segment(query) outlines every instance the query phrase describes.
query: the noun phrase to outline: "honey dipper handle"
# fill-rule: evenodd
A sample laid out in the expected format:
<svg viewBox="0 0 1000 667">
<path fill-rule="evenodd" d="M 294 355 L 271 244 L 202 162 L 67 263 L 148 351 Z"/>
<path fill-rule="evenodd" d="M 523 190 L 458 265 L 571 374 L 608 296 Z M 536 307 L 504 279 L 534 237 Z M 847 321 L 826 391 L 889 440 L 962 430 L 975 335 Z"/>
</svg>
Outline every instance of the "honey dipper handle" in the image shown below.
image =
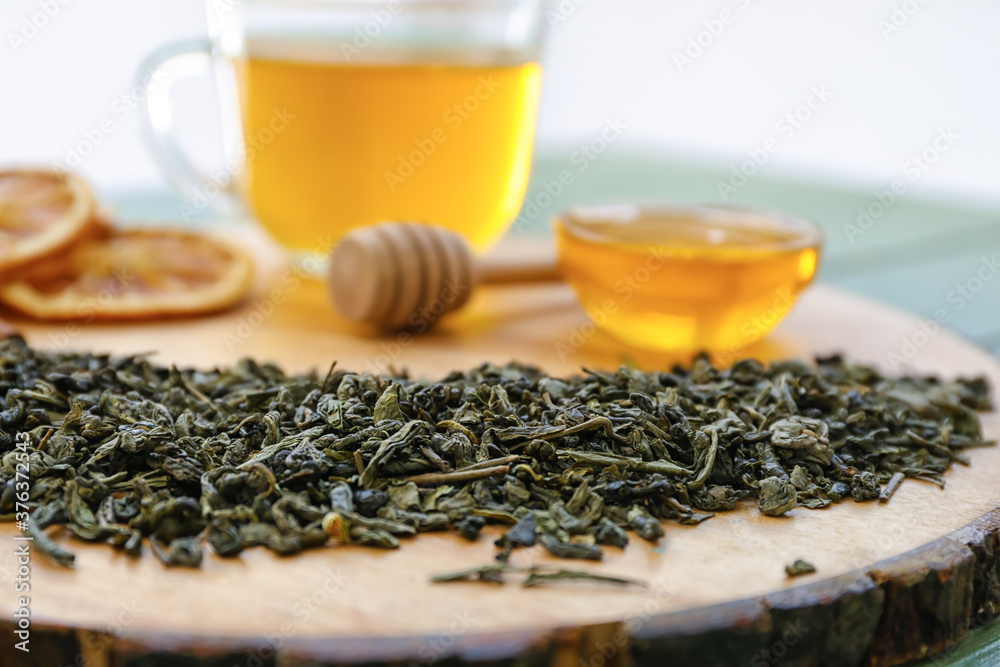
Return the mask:
<svg viewBox="0 0 1000 667">
<path fill-rule="evenodd" d="M 478 259 L 476 268 L 479 282 L 496 284 L 507 283 L 524 283 L 561 281 L 562 277 L 559 271 L 554 257 L 527 254 L 523 255 L 507 255 L 489 256 Z"/>
</svg>

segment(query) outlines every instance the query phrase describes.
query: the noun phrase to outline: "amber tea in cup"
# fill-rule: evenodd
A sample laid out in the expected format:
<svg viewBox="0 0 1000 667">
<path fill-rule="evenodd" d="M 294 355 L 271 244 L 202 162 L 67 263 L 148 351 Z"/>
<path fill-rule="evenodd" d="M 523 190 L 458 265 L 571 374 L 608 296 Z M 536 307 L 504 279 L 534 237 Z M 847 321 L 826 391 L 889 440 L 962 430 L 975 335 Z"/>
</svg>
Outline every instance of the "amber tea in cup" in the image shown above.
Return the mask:
<svg viewBox="0 0 1000 667">
<path fill-rule="evenodd" d="M 561 270 L 594 322 L 614 337 L 640 348 L 674 352 L 736 352 L 760 339 L 781 320 L 816 273 L 822 234 L 816 226 L 801 220 L 723 208 L 699 208 L 685 209 L 627 206 L 575 208 L 555 220 Z"/>
<path fill-rule="evenodd" d="M 425 64 L 418 62 L 367 63 L 351 64 L 334 59 L 328 60 L 250 50 L 246 57 L 235 61 L 244 139 L 248 145 L 269 132 L 277 108 L 295 113 L 287 128 L 249 162 L 242 185 L 256 215 L 278 240 L 293 247 L 307 247 L 315 238 L 333 230 L 337 236 L 357 226 L 389 220 L 426 220 L 461 233 L 474 247 L 486 247 L 502 234 L 518 212 L 527 185 L 541 72 L 537 63 L 469 62 Z"/>
</svg>

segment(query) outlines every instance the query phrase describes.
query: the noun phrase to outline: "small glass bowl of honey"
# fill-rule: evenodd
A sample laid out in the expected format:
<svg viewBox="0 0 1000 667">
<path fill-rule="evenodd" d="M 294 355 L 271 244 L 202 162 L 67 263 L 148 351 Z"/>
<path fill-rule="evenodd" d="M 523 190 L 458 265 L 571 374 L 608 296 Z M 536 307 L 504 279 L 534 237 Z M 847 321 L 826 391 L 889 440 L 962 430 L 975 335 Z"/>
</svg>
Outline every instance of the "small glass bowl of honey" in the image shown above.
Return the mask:
<svg viewBox="0 0 1000 667">
<path fill-rule="evenodd" d="M 637 348 L 678 353 L 704 351 L 720 353 L 739 351 L 763 337 L 788 313 L 800 293 L 814 278 L 823 241 L 822 231 L 812 223 L 795 218 L 720 207 L 677 208 L 657 206 L 617 205 L 576 208 L 564 213 L 554 220 L 562 276 L 572 285 L 590 318 L 610 335 Z"/>
</svg>

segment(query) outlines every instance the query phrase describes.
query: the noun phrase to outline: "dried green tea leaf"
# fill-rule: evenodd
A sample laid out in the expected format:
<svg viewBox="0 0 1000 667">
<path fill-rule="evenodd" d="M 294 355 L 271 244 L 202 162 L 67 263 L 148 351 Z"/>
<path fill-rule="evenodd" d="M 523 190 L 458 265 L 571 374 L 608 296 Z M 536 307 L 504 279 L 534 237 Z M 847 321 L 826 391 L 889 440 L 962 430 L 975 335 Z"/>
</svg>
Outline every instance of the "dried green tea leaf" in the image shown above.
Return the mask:
<svg viewBox="0 0 1000 667">
<path fill-rule="evenodd" d="M 478 516 L 470 516 L 454 523 L 453 526 L 464 539 L 471 541 L 476 541 L 481 531 L 485 526 L 486 522 L 485 518 Z"/>
<path fill-rule="evenodd" d="M 625 530 L 607 519 L 602 519 L 600 523 L 596 526 L 594 533 L 595 539 L 598 544 L 613 546 L 623 549 L 628 545 L 628 536 Z"/>
<path fill-rule="evenodd" d="M 598 546 L 581 542 L 563 541 L 552 535 L 547 534 L 543 534 L 538 538 L 541 545 L 550 553 L 555 556 L 562 558 L 592 560 L 601 560 L 603 557 L 603 552 Z"/>
<path fill-rule="evenodd" d="M 44 536 L 50 526 L 63 526 L 76 539 L 103 542 L 138 557 L 147 538 L 155 556 L 172 565 L 197 566 L 206 540 L 217 554 L 232 557 L 257 544 L 284 556 L 323 546 L 364 545 L 396 549 L 400 538 L 437 529 L 475 540 L 488 523 L 509 526 L 498 542 L 501 562 L 539 541 L 551 553 L 570 558 L 599 558 L 602 545 L 625 547 L 629 531 L 654 542 L 664 535 L 665 521 L 695 524 L 746 501 L 755 501 L 763 514 L 782 515 L 794 507 L 817 510 L 851 497 L 860 502 L 889 498 L 905 478 L 943 485 L 950 466 L 974 463 L 970 450 L 988 445 L 977 412 L 991 407 L 985 380 L 889 376 L 834 356 L 809 364 L 796 360 L 765 364 L 743 359 L 728 369 L 714 369 L 705 356 L 666 372 L 586 370 L 576 377 L 554 378 L 528 366 L 485 364 L 432 381 L 349 372 L 334 366 L 323 374 L 288 375 L 275 365 L 245 359 L 229 367 L 201 370 L 159 366 L 143 355 L 126 357 L 33 349 L 20 338 L 0 342 L 0 519 L 13 520 L 15 502 L 27 503 L 39 550 L 68 565 L 72 557 Z M 27 455 L 33 476 L 30 500 L 15 496 L 16 463 Z"/>
<path fill-rule="evenodd" d="M 497 546 L 505 548 L 530 547 L 536 543 L 537 520 L 534 512 L 529 512 L 516 524 L 497 540 Z"/>
<path fill-rule="evenodd" d="M 65 550 L 57 544 L 42 530 L 36 525 L 32 517 L 28 517 L 26 532 L 32 539 L 34 548 L 54 562 L 64 567 L 73 567 L 75 559 L 74 554 Z"/>
<path fill-rule="evenodd" d="M 801 559 L 797 559 L 791 564 L 786 566 L 785 570 L 788 577 L 794 577 L 814 573 L 818 570 L 810 563 Z"/>
<path fill-rule="evenodd" d="M 399 404 L 401 388 L 398 383 L 392 382 L 384 391 L 375 404 L 373 412 L 374 421 L 377 423 L 386 420 L 404 421 L 406 418 Z"/>
<path fill-rule="evenodd" d="M 646 583 L 638 580 L 597 574 L 581 571 L 562 569 L 551 571 L 530 570 L 528 575 L 522 583 L 523 587 L 531 587 L 543 584 L 555 582 L 573 581 L 575 582 L 586 581 L 611 584 L 621 586 L 628 586 L 647 587 Z"/>
<path fill-rule="evenodd" d="M 776 477 L 769 477 L 760 482 L 758 501 L 760 511 L 765 515 L 777 517 L 782 515 L 796 507 L 797 503 L 797 494 L 793 485 Z"/>
<path fill-rule="evenodd" d="M 453 572 L 434 575 L 431 580 L 437 583 L 455 582 L 464 581 L 481 581 L 490 583 L 501 584 L 503 583 L 502 573 L 507 570 L 503 564 L 490 563 L 484 566 Z"/>
</svg>

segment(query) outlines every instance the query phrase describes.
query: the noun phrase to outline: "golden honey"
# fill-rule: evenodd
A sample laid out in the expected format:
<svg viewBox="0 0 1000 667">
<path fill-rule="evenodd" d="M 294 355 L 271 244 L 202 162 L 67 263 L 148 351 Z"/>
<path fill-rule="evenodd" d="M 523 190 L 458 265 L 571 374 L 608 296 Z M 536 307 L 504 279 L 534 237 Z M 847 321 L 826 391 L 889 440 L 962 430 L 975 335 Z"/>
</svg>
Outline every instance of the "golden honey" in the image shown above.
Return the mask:
<svg viewBox="0 0 1000 667">
<path fill-rule="evenodd" d="M 353 64 L 256 55 L 235 61 L 247 157 L 242 186 L 256 216 L 277 240 L 290 247 L 309 251 L 359 226 L 390 220 L 409 220 L 435 223 L 460 233 L 477 249 L 484 249 L 500 237 L 517 214 L 527 187 L 540 82 L 538 63 L 492 64 L 482 62 L 434 64 L 380 62 Z"/>
<path fill-rule="evenodd" d="M 799 294 L 816 274 L 821 235 L 817 228 L 804 222 L 725 209 L 646 209 L 627 207 L 597 207 L 569 212 L 555 222 L 562 270 L 593 322 L 617 338 L 638 348 L 674 352 L 704 351 L 736 354 L 765 335 L 786 315 Z"/>
</svg>

